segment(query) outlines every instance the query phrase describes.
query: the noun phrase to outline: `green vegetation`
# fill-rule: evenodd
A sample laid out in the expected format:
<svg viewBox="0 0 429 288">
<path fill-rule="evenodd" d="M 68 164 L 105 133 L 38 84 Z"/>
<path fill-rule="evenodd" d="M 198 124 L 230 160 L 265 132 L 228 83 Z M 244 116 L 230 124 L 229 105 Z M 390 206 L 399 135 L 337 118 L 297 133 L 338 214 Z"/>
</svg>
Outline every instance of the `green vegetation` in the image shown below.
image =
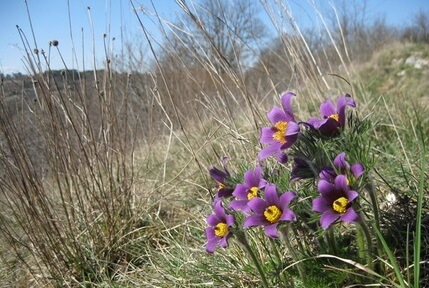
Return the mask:
<svg viewBox="0 0 429 288">
<path fill-rule="evenodd" d="M 138 67 L 139 43 L 130 43 L 127 58 L 116 61 L 114 55 L 105 55 L 104 67 L 95 71 L 49 70 L 48 59 L 27 42 L 23 42 L 30 75 L 2 75 L 0 94 L 0 286 L 26 287 L 262 287 L 264 275 L 268 287 L 348 287 L 378 284 L 388 287 L 426 287 L 429 282 L 429 206 L 428 144 L 429 138 L 428 96 L 429 47 L 424 14 L 402 32 L 381 22 L 362 23 L 360 15 L 349 10 L 337 10 L 337 15 L 319 14 L 326 25 L 319 34 L 300 30 L 287 8 L 272 0 L 260 7 L 252 2 L 206 1 L 205 9 L 191 8 L 183 1 L 177 1 L 184 10 L 180 24 L 157 19 L 161 29 L 171 28 L 159 45 L 150 37 L 142 23 L 142 38 L 152 57 L 153 70 L 142 72 Z M 298 122 L 319 115 L 319 104 L 326 99 L 336 100 L 340 94 L 350 93 L 357 105 L 348 121 L 353 130 L 332 146 L 307 139 L 308 143 L 333 154 L 334 148 L 346 145 L 351 159 L 363 162 L 368 171 L 363 189 L 375 195 L 359 202 L 368 220 L 369 240 L 375 251 L 362 251 L 364 236 L 356 223 L 335 225 L 335 233 L 325 232 L 319 225 L 319 214 L 313 211 L 306 200 L 299 199 L 291 206 L 297 215 L 306 215 L 289 226 L 290 243 L 267 237 L 259 227 L 246 229 L 246 243 L 238 237 L 229 238 L 227 249 L 217 247 L 213 255 L 206 252 L 206 218 L 211 214 L 216 182 L 209 175 L 210 166 L 221 167 L 220 158 L 227 156 L 232 185 L 242 183 L 245 172 L 257 165 L 256 157 L 263 146 L 259 142 L 261 128 L 270 124 L 265 115 L 273 105 L 280 105 L 280 93 L 291 90 L 297 93 L 292 105 Z M 270 158 L 264 175 L 285 191 L 301 189 L 307 196 L 318 195 L 314 181 L 303 185 L 289 179 L 293 163 L 279 164 Z M 268 36 L 257 16 L 257 11 L 271 15 L 279 35 L 268 45 L 259 45 Z M 54 43 L 51 53 L 61 53 L 61 43 Z M 291 19 L 288 23 L 279 23 L 274 19 Z M 145 16 L 136 8 L 136 18 Z"/>
</svg>

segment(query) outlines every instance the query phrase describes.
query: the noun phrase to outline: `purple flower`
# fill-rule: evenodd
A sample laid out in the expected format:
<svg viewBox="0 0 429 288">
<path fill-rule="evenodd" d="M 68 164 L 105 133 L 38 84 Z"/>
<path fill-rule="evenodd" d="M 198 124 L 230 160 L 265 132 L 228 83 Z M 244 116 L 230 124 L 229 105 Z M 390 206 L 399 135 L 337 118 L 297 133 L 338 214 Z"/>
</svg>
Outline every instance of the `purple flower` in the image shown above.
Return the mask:
<svg viewBox="0 0 429 288">
<path fill-rule="evenodd" d="M 346 175 L 339 175 L 335 177 L 334 184 L 322 179 L 318 183 L 318 189 L 322 196 L 314 199 L 312 205 L 313 212 L 314 211 L 322 213 L 320 220 L 321 225 L 323 229 L 327 229 L 330 225 L 339 219 L 340 220 L 346 222 L 356 222 L 359 217 L 352 206 L 352 201 L 359 195 L 356 191 L 349 189 L 348 182 Z"/>
<path fill-rule="evenodd" d="M 361 177 L 365 170 L 364 166 L 360 163 L 356 163 L 351 166 L 346 160 L 346 153 L 342 152 L 335 157 L 333 162 L 335 169 L 328 167 L 323 168 L 319 175 L 320 179 L 322 179 L 332 183 L 338 174 L 345 174 L 347 177 L 348 185 L 353 184 L 355 180 Z"/>
<path fill-rule="evenodd" d="M 345 122 L 346 118 L 345 111 L 346 106 L 356 107 L 355 101 L 351 97 L 349 94 L 345 94 L 337 100 L 337 108 L 331 100 L 327 100 L 322 103 L 320 107 L 320 112 L 323 118 L 323 119 L 312 118 L 307 121 L 312 127 L 318 130 L 323 134 L 328 136 L 332 136 L 338 134 L 339 130 L 345 127 Z"/>
<path fill-rule="evenodd" d="M 216 245 L 226 248 L 228 238 L 232 235 L 230 229 L 235 223 L 235 219 L 234 215 L 227 215 L 222 205 L 222 201 L 218 200 L 214 204 L 214 213 L 207 217 L 206 220 L 210 227 L 207 227 L 205 231 L 207 240 L 206 251 L 209 253 L 214 253 Z"/>
<path fill-rule="evenodd" d="M 267 184 L 266 180 L 262 178 L 261 167 L 257 166 L 253 171 L 249 170 L 245 173 L 244 177 L 245 183 L 243 184 L 238 184 L 232 194 L 237 199 L 230 202 L 230 208 L 237 210 L 241 210 L 247 214 L 251 212 L 247 204 L 252 198 L 259 196 L 260 190 L 264 188 Z"/>
<path fill-rule="evenodd" d="M 294 158 L 294 166 L 292 167 L 291 176 L 290 180 L 300 180 L 315 177 L 315 174 L 317 174 L 312 167 L 313 164 L 310 162 L 301 158 L 295 157 Z"/>
<path fill-rule="evenodd" d="M 260 143 L 269 144 L 260 151 L 258 157 L 260 161 L 270 156 L 276 155 L 278 162 L 283 163 L 287 162 L 288 159 L 287 155 L 283 151 L 291 146 L 297 140 L 300 128 L 298 124 L 295 121 L 291 104 L 291 99 L 295 94 L 288 92 L 282 95 L 281 102 L 283 109 L 275 106 L 266 114 L 272 125 L 271 127 L 263 127 L 261 131 Z"/>
<path fill-rule="evenodd" d="M 216 188 L 218 192 L 217 193 L 216 198 L 229 197 L 231 196 L 234 189 L 228 185 L 227 180 L 231 177 L 230 174 L 226 168 L 227 157 L 223 157 L 222 159 L 222 163 L 223 171 L 215 167 L 210 167 L 209 172 L 210 176 L 216 181 Z"/>
<path fill-rule="evenodd" d="M 265 188 L 265 199 L 256 197 L 249 201 L 248 205 L 254 213 L 246 218 L 243 224 L 243 227 L 258 226 L 264 226 L 266 235 L 272 238 L 277 238 L 277 227 L 280 222 L 285 221 L 295 221 L 296 219 L 295 214 L 289 209 L 289 205 L 292 199 L 296 196 L 295 192 L 289 191 L 284 193 L 279 197 L 274 184 L 268 184 Z"/>
</svg>

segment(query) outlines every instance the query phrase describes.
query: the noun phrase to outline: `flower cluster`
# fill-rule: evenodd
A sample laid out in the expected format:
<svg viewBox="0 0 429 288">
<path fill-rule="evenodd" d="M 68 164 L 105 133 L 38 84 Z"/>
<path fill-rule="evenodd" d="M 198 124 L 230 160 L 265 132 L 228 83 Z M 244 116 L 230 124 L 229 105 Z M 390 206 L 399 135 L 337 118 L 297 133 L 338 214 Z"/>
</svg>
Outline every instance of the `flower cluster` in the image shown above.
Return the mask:
<svg viewBox="0 0 429 288">
<path fill-rule="evenodd" d="M 216 182 L 217 191 L 214 202 L 214 212 L 206 220 L 210 227 L 205 230 L 208 242 L 206 250 L 212 254 L 216 245 L 227 247 L 227 239 L 234 234 L 234 230 L 256 226 L 262 226 L 266 235 L 271 238 L 278 238 L 278 228 L 285 223 L 296 221 L 298 216 L 289 208 L 295 198 L 300 198 L 300 193 L 293 191 L 280 192 L 275 183 L 270 183 L 271 175 L 263 174 L 267 167 L 266 159 L 273 156 L 279 164 L 285 168 L 288 161 L 293 158 L 293 166 L 289 175 L 289 180 L 300 181 L 309 178 L 317 181 L 312 197 L 304 197 L 313 201 L 310 205 L 313 211 L 320 214 L 319 224 L 322 229 L 327 229 L 337 222 L 358 222 L 360 217 L 357 203 L 359 184 L 365 171 L 364 166 L 360 163 L 349 164 L 347 153 L 342 150 L 336 152 L 319 150 L 313 151 L 311 157 L 299 155 L 295 151 L 303 150 L 307 151 L 312 149 L 307 147 L 309 142 L 317 143 L 340 137 L 346 129 L 346 106 L 356 107 L 356 103 L 350 95 L 346 94 L 338 98 L 336 105 L 329 99 L 320 105 L 321 118 L 311 118 L 306 121 L 297 121 L 292 108 L 292 100 L 296 95 L 289 91 L 281 96 L 281 107 L 275 106 L 266 114 L 271 126 L 261 128 L 260 143 L 264 145 L 257 156 L 259 165 L 245 172 L 242 183 L 234 184 L 231 175 L 226 168 L 226 157 L 222 161 L 223 170 L 214 167 L 210 168 L 210 175 Z M 240 226 L 236 219 L 244 217 L 235 217 L 239 213 L 245 216 Z M 344 147 L 334 147 L 340 149 Z"/>
</svg>

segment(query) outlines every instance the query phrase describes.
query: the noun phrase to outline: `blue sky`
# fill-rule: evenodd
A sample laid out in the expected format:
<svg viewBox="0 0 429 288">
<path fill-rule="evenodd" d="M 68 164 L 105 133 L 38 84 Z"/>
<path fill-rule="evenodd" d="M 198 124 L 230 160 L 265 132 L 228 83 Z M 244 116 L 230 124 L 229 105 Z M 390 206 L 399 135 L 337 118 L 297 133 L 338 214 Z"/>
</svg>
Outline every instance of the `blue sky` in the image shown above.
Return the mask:
<svg viewBox="0 0 429 288">
<path fill-rule="evenodd" d="M 68 68 L 82 69 L 82 62 L 85 61 L 85 69 L 92 69 L 92 59 L 94 52 L 92 48 L 92 36 L 95 40 L 95 53 L 98 66 L 104 54 L 103 33 L 107 34 L 108 49 L 118 52 L 122 46 L 121 42 L 134 41 L 143 36 L 136 17 L 130 6 L 130 0 L 27 0 L 38 48 L 48 51 L 50 40 L 58 40 L 60 50 L 66 61 Z M 34 43 L 24 0 L 0 0 L 0 72 L 5 73 L 26 72 L 23 61 L 25 53 L 16 25 L 22 29 L 31 45 L 34 49 Z M 367 0 L 367 18 L 383 15 L 388 24 L 402 26 L 411 23 L 413 15 L 422 9 L 429 12 L 429 0 Z M 305 25 L 314 22 L 314 15 L 307 5 L 308 0 L 299 0 L 289 1 L 283 0 L 291 8 L 296 19 Z M 164 18 L 174 22 L 180 10 L 174 0 L 153 0 L 159 14 Z M 56 51 L 51 51 L 50 60 L 52 70 L 64 68 Z M 144 6 L 149 9 L 145 11 L 153 11 L 151 0 L 133 0 L 136 6 Z M 156 33 L 151 19 L 140 14 L 149 31 Z M 313 0 L 317 3 L 330 3 L 326 0 Z M 72 57 L 72 51 L 76 52 L 77 63 Z M 71 30 L 70 29 L 68 6 L 70 7 Z M 74 49 L 72 48 L 71 33 L 74 40 Z M 94 33 L 91 32 L 91 20 L 94 27 Z M 85 57 L 81 55 L 84 49 Z M 260 14 L 268 21 L 266 16 Z M 334 3 L 341 0 L 333 0 Z M 115 41 L 110 41 L 114 37 Z"/>
</svg>

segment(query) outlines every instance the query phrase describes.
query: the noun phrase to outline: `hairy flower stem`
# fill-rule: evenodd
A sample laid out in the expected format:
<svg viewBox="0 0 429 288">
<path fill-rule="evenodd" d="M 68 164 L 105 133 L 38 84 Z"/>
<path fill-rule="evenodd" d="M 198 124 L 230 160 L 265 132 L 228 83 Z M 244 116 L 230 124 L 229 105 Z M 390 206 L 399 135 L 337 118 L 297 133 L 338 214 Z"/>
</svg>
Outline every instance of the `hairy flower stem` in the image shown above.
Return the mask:
<svg viewBox="0 0 429 288">
<path fill-rule="evenodd" d="M 241 231 L 236 233 L 237 239 L 245 248 L 249 254 L 257 269 L 261 277 L 262 284 L 264 288 L 269 288 L 269 285 L 266 279 L 265 274 L 260 264 L 260 262 L 256 256 L 252 248 L 249 244 L 244 233 L 244 232 Z"/>
<path fill-rule="evenodd" d="M 373 268 L 373 260 L 372 256 L 373 250 L 371 235 L 367 224 L 364 215 L 360 215 L 359 226 L 360 228 L 358 234 L 358 238 L 359 252 L 359 256 L 363 258 L 366 258 L 366 260 L 368 267 Z M 365 237 L 366 242 L 366 246 L 364 245 L 363 236 Z"/>
<path fill-rule="evenodd" d="M 291 256 L 294 261 L 297 262 L 300 260 L 297 255 L 294 248 L 292 246 L 290 241 L 289 232 L 289 225 L 282 226 L 284 227 L 279 228 L 279 230 L 281 233 L 283 239 Z M 301 279 L 305 279 L 304 273 L 300 264 L 297 264 L 297 268 Z"/>
</svg>

